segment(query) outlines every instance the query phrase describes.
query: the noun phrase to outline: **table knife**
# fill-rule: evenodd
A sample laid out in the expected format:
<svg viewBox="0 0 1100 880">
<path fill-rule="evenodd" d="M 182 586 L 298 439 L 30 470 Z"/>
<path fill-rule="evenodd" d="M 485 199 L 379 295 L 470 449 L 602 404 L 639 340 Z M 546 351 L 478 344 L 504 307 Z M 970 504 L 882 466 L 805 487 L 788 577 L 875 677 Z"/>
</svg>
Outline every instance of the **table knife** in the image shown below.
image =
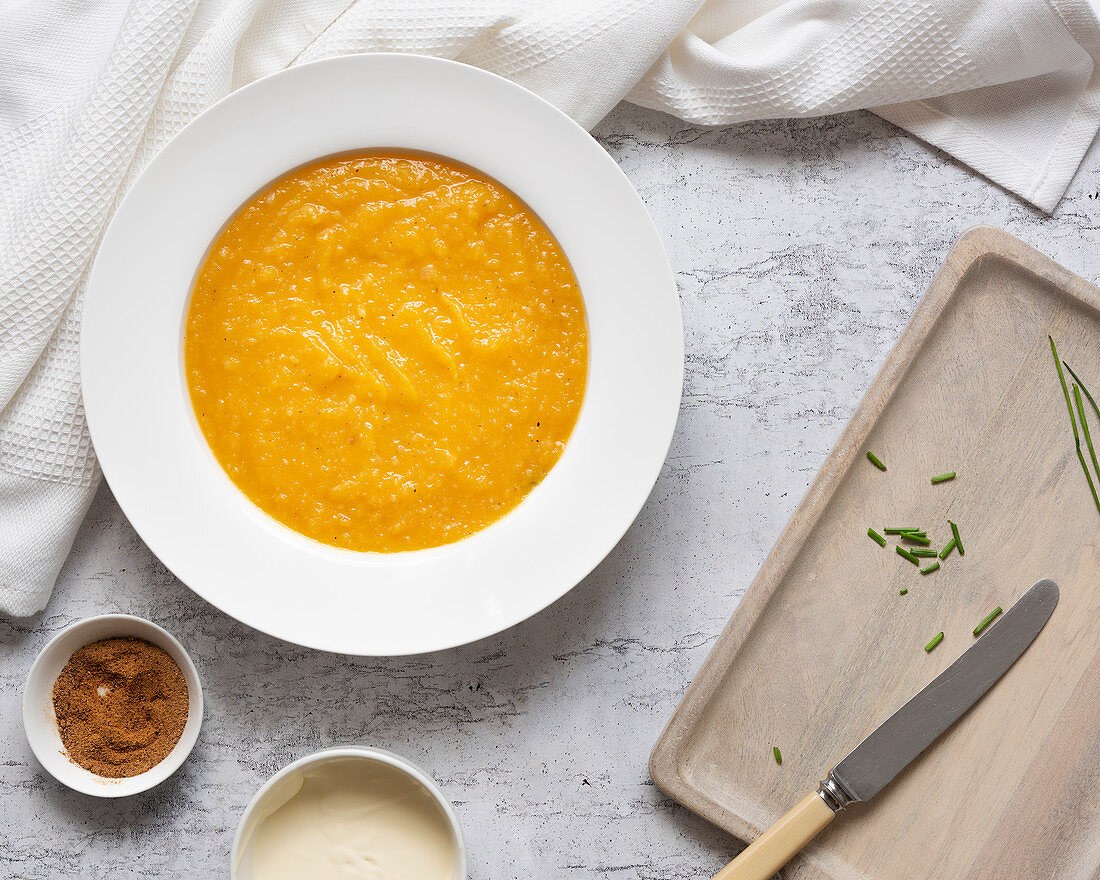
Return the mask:
<svg viewBox="0 0 1100 880">
<path fill-rule="evenodd" d="M 1054 580 L 1044 579 L 1034 584 L 996 623 L 982 633 L 975 643 L 928 685 L 881 724 L 830 771 L 818 791 L 809 794 L 716 875 L 712 880 L 768 880 L 849 804 L 870 800 L 958 719 L 1015 663 L 1042 629 L 1058 602 L 1059 592 Z"/>
</svg>

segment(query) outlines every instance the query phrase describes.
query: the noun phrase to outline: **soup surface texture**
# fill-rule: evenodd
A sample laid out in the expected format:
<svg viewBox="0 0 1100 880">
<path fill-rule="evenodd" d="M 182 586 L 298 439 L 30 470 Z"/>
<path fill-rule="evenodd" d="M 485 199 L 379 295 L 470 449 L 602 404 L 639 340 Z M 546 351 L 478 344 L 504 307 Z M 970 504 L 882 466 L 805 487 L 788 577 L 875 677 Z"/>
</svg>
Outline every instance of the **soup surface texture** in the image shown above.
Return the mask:
<svg viewBox="0 0 1100 880">
<path fill-rule="evenodd" d="M 185 368 L 195 414 L 211 449 L 232 480 L 260 508 L 292 529 L 325 543 L 362 552 L 424 549 L 462 539 L 504 516 L 539 483 L 559 458 L 576 421 L 585 391 L 588 355 L 584 306 L 575 277 L 559 245 L 532 211 L 501 185 L 465 167 L 422 156 L 371 154 L 325 160 L 290 173 L 248 202 L 215 241 L 196 281 L 185 329 Z"/>
</svg>

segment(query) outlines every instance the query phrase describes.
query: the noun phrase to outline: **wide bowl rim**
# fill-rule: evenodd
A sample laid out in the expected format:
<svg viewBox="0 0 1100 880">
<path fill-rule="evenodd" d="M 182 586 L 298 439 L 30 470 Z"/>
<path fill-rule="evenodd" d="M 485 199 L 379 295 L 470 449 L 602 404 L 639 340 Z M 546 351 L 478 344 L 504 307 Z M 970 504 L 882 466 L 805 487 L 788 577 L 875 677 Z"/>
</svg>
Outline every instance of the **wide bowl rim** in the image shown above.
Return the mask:
<svg viewBox="0 0 1100 880">
<path fill-rule="evenodd" d="M 683 326 L 675 280 L 660 238 L 638 195 L 610 155 L 585 131 L 547 102 L 518 85 L 481 69 L 442 59 L 396 53 L 366 53 L 318 61 L 285 70 L 232 93 L 188 124 L 152 161 L 123 200 L 106 234 L 89 278 L 81 343 L 81 359 L 86 415 L 103 471 L 122 510 L 148 546 L 175 575 L 195 592 L 231 616 L 274 637 L 319 650 L 351 655 L 396 656 L 448 649 L 494 635 L 541 611 L 572 589 L 607 556 L 633 523 L 653 488 L 673 438 L 682 390 L 684 361 Z M 624 269 L 649 273 L 640 289 L 650 305 L 657 304 L 660 314 L 647 315 L 643 309 L 628 318 L 654 336 L 661 376 L 646 400 L 640 387 L 621 409 L 634 405 L 635 418 L 644 425 L 635 448 L 622 450 L 631 472 L 610 503 L 612 488 L 601 489 L 608 516 L 583 534 L 581 524 L 573 524 L 572 544 L 543 545 L 544 564 L 556 566 L 554 575 L 532 570 L 520 596 L 487 595 L 508 577 L 519 578 L 523 564 L 518 549 L 507 558 L 493 556 L 507 540 L 499 534 L 504 523 L 515 523 L 520 511 L 536 506 L 536 496 L 543 511 L 552 509 L 562 487 L 550 488 L 578 446 L 593 393 L 594 357 L 601 338 L 592 325 L 593 303 L 583 275 L 573 251 L 539 205 L 532 206 L 562 245 L 578 276 L 590 323 L 590 382 L 579 422 L 562 458 L 547 478 L 516 510 L 486 529 L 453 545 L 390 555 L 391 559 L 365 562 L 361 558 L 388 554 L 359 554 L 351 563 L 336 556 L 353 552 L 329 548 L 297 535 L 281 535 L 271 546 L 292 547 L 281 562 L 297 567 L 298 573 L 319 582 L 316 588 L 332 603 L 340 584 L 365 569 L 373 580 L 401 587 L 414 580 L 418 589 L 435 589 L 451 566 L 461 566 L 466 591 L 485 607 L 472 610 L 441 609 L 430 627 L 419 621 L 395 628 L 376 627 L 368 634 L 349 632 L 350 625 L 320 621 L 321 610 L 294 608 L 300 597 L 282 598 L 293 575 L 287 567 L 284 582 L 277 583 L 276 602 L 267 594 L 262 604 L 240 587 L 244 572 L 243 550 L 233 559 L 235 583 L 229 574 L 214 576 L 210 573 L 234 553 L 232 548 L 217 546 L 219 528 L 229 522 L 247 531 L 250 538 L 271 527 L 241 524 L 254 514 L 236 510 L 237 502 L 211 501 L 209 511 L 194 502 L 191 513 L 165 509 L 177 500 L 170 492 L 190 492 L 193 487 L 173 485 L 169 476 L 148 468 L 139 476 L 133 463 L 147 454 L 135 447 L 143 438 L 118 439 L 124 428 L 145 429 L 128 410 L 123 419 L 114 377 L 103 364 L 122 360 L 111 323 L 118 314 L 105 290 L 128 284 L 127 273 L 139 271 L 126 265 L 127 247 L 139 248 L 146 234 L 157 247 L 164 247 L 154 232 L 142 231 L 135 220 L 159 186 L 163 192 L 170 173 L 208 145 L 214 133 L 226 138 L 246 122 L 225 121 L 282 94 L 292 95 L 314 83 L 361 83 L 384 72 L 392 78 L 395 72 L 470 91 L 485 106 L 493 99 L 511 101 L 510 112 L 523 111 L 574 151 L 571 173 L 580 168 L 602 186 L 611 201 L 599 208 L 624 219 L 624 228 L 604 232 L 621 253 L 630 252 L 642 265 Z M 388 144 L 395 149 L 414 149 L 450 157 L 473 166 L 504 184 L 530 205 L 531 196 L 502 175 L 498 169 L 420 141 Z M 347 145 L 320 137 L 309 154 L 284 163 L 262 180 L 269 181 L 303 161 L 347 151 Z M 159 452 L 168 455 L 179 452 L 183 439 L 168 434 L 156 437 Z M 415 558 L 416 573 L 400 570 L 391 557 Z M 254 577 L 258 581 L 268 555 L 252 553 Z M 227 215 L 206 229 L 203 251 Z M 524 513 L 526 534 L 533 532 L 536 515 Z M 214 526 L 194 521 L 200 510 L 204 517 L 213 513 Z M 475 582 L 475 564 L 492 570 L 476 572 L 491 588 Z M 356 145 L 362 150 L 376 149 L 380 143 L 368 140 Z M 260 516 L 268 520 L 233 486 L 232 490 Z M 151 480 L 158 480 L 159 497 L 152 497 Z M 198 546 L 196 534 L 205 528 L 209 532 Z M 178 236 L 187 232 L 186 222 L 173 231 Z M 637 369 L 655 371 L 656 365 L 641 364 Z M 609 413 L 598 416 L 606 423 L 614 419 Z M 215 480 L 229 480 L 219 468 Z M 119 382 L 137 381 L 127 374 Z M 493 147 L 497 154 L 504 155 L 504 147 Z M 594 510 L 580 515 L 594 519 Z M 565 530 L 564 521 L 552 524 Z M 396 593 L 384 599 L 394 603 Z M 566 196 L 555 197 L 564 205 Z M 551 185 L 539 183 L 545 192 Z"/>
</svg>

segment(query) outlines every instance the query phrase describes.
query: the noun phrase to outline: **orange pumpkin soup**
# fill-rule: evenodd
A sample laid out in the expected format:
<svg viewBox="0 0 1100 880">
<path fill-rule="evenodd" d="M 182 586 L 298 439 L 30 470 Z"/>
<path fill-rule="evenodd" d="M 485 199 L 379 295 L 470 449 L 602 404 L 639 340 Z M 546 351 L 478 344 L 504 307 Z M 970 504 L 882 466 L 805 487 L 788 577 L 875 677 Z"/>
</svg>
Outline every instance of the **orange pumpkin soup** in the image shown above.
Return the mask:
<svg viewBox="0 0 1100 880">
<path fill-rule="evenodd" d="M 588 354 L 584 305 L 569 263 L 549 231 L 525 205 L 501 185 L 467 168 L 426 156 L 371 154 L 325 160 L 287 174 L 246 204 L 215 241 L 195 284 L 185 329 L 186 375 L 196 416 L 211 449 L 232 480 L 260 508 L 292 529 L 324 543 L 360 551 L 398 551 L 431 547 L 467 537 L 508 513 L 542 480 L 561 455 L 578 415 L 585 389 Z"/>
</svg>

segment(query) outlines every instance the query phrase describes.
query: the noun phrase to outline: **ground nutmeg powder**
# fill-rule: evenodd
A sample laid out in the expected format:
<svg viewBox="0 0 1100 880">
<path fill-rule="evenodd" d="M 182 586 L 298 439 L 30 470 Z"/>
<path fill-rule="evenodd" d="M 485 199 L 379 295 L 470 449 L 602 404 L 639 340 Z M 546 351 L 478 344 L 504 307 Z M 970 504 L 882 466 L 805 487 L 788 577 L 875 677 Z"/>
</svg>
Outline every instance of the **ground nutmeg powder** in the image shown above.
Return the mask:
<svg viewBox="0 0 1100 880">
<path fill-rule="evenodd" d="M 187 719 L 189 700 L 187 685 L 179 666 L 164 650 L 139 638 L 108 638 L 83 646 L 72 655 L 53 686 L 53 705 L 62 741 L 72 761 L 97 775 L 108 778 L 132 777 L 148 770 L 164 759 L 179 740 Z"/>
</svg>

